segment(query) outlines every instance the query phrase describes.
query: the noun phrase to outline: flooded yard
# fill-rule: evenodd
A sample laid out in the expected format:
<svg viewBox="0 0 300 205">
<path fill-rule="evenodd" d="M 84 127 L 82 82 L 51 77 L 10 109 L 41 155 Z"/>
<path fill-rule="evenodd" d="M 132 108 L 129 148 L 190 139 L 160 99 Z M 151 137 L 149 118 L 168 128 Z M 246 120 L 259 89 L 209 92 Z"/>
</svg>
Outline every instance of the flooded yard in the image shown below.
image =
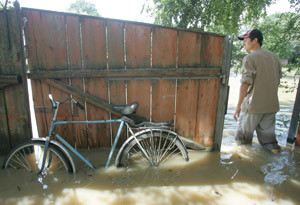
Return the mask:
<svg viewBox="0 0 300 205">
<path fill-rule="evenodd" d="M 299 204 L 300 200 L 300 148 L 288 146 L 286 140 L 288 129 L 287 121 L 290 120 L 296 93 L 284 93 L 280 91 L 281 110 L 277 115 L 276 132 L 278 141 L 283 150 L 278 155 L 274 155 L 261 149 L 256 136 L 252 145 L 237 146 L 234 140 L 236 123 L 233 119 L 233 113 L 237 99 L 239 82 L 237 77 L 232 77 L 230 81 L 231 89 L 228 109 L 226 117 L 221 152 L 200 152 L 189 150 L 190 161 L 186 162 L 181 159 L 177 159 L 158 168 L 118 169 L 112 166 L 107 169 L 104 168 L 109 149 L 83 151 L 98 169 L 90 170 L 80 163 L 78 171 L 75 175 L 65 175 L 48 178 L 38 177 L 34 175 L 20 176 L 0 169 L 0 204 L 71 204 L 75 205 L 88 204 L 179 204 Z M 4 157 L 0 157 L 1 163 Z"/>
</svg>

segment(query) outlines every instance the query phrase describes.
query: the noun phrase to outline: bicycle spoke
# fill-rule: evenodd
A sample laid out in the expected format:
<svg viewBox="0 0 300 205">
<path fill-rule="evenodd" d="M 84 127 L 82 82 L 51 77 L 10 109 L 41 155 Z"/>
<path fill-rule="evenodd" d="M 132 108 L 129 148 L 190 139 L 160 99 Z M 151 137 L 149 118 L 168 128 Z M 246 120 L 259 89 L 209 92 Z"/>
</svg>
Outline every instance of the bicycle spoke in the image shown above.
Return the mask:
<svg viewBox="0 0 300 205">
<path fill-rule="evenodd" d="M 181 155 L 188 162 L 188 157 L 187 152 L 183 144 L 178 138 L 178 136 L 171 131 L 153 128 L 155 129 L 150 128 L 138 134 L 133 137 L 133 140 L 127 142 L 126 146 L 123 146 L 119 152 L 116 159 L 116 166 L 120 167 L 125 165 L 127 166 L 134 165 L 138 163 L 146 162 L 149 166 L 149 160 L 151 165 L 152 166 L 158 166 L 163 163 L 167 160 L 172 159 L 172 155 L 173 156 Z"/>
<path fill-rule="evenodd" d="M 175 146 L 175 144 L 176 138 L 175 138 L 171 141 L 170 139 L 171 143 L 169 143 L 169 144 L 165 151 L 160 158 L 160 161 L 162 159 L 167 152 Z"/>
</svg>

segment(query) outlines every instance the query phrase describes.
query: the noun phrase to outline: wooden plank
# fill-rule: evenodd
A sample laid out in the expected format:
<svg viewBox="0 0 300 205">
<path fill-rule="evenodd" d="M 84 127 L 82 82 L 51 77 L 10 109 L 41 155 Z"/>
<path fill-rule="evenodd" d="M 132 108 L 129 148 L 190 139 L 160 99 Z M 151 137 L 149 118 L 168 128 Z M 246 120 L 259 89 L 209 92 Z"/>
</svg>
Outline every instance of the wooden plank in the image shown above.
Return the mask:
<svg viewBox="0 0 300 205">
<path fill-rule="evenodd" d="M 33 71 L 28 74 L 28 78 L 33 79 L 43 79 L 70 78 L 91 77 L 112 78 L 156 78 L 154 77 L 160 78 L 164 78 L 171 77 L 175 78 L 186 77 L 220 77 L 220 73 L 221 69 L 219 68 L 177 68 L 179 69 L 174 68 L 156 69 L 124 69 L 102 70 L 91 70 L 53 71 L 47 71 L 37 72 Z"/>
<path fill-rule="evenodd" d="M 66 16 L 67 31 L 67 35 L 69 52 L 69 72 L 73 72 L 82 70 L 82 66 L 81 51 L 82 50 L 80 42 L 81 42 L 80 37 L 80 21 L 78 16 Z M 82 124 L 72 125 L 73 132 L 74 144 L 75 148 L 88 148 L 88 138 L 87 125 Z M 74 121 L 85 121 L 86 119 L 85 111 L 77 108 L 74 104 L 71 108 L 73 113 L 72 118 Z M 78 78 L 71 78 L 69 82 L 75 88 L 82 90 L 86 90 L 84 85 L 82 76 L 78 76 Z M 82 105 L 85 106 L 85 101 L 75 96 L 71 96 Z"/>
<path fill-rule="evenodd" d="M 79 125 L 74 125 L 73 130 L 74 128 L 74 133 L 75 143 L 76 147 L 81 148 L 87 148 L 88 146 L 88 135 L 87 126 L 82 124 L 83 125 L 77 124 Z M 76 121 L 85 121 L 86 119 L 85 110 L 81 110 L 74 105 L 73 106 L 73 120 Z M 79 90 L 84 90 L 83 88 L 84 86 L 83 79 L 79 78 L 74 79 L 74 77 L 71 82 L 72 87 L 73 87 Z M 84 99 L 81 98 L 71 93 L 73 98 L 82 105 L 86 108 Z"/>
<path fill-rule="evenodd" d="M 181 68 L 187 68 L 200 67 L 201 63 L 201 57 L 200 59 L 201 54 L 202 36 L 201 34 L 191 32 L 183 31 L 179 31 L 178 60 L 178 67 Z"/>
<path fill-rule="evenodd" d="M 46 69 L 57 70 L 61 70 L 66 68 L 67 66 L 67 54 L 66 37 L 65 20 L 64 15 L 60 14 L 55 14 L 46 12 L 42 12 L 41 14 L 41 18 L 43 37 L 44 44 L 45 48 L 46 62 Z"/>
<path fill-rule="evenodd" d="M 24 18 L 25 16 L 27 20 L 27 24 L 24 29 L 25 34 L 25 38 L 28 50 L 29 55 L 28 64 L 29 70 L 45 70 L 47 65 L 43 35 L 43 31 L 41 19 L 41 13 L 38 11 L 30 11 L 24 10 L 22 11 Z M 47 117 L 49 120 L 49 115 L 51 112 L 51 107 L 45 107 L 44 98 L 45 96 L 42 94 L 49 94 L 49 86 L 48 86 L 37 80 L 32 80 L 31 83 L 35 113 L 36 120 L 38 129 L 38 134 L 40 137 L 44 137 L 48 135 L 48 126 L 50 126 L 49 121 L 47 124 Z"/>
<path fill-rule="evenodd" d="M 295 143 L 296 146 L 300 147 L 300 121 L 298 121 L 298 129 Z"/>
<path fill-rule="evenodd" d="M 0 51 L 1 49 L 0 56 L 0 74 L 7 74 L 11 75 L 16 74 L 20 74 L 20 58 L 19 54 L 20 50 L 20 39 L 18 23 L 18 19 L 15 11 L 7 11 L 8 24 L 9 28 L 9 34 L 7 34 L 6 18 L 3 11 L 0 14 Z"/>
<path fill-rule="evenodd" d="M 151 83 L 150 80 L 130 80 L 132 81 L 128 81 L 127 88 L 127 95 L 128 103 L 137 102 L 139 103 L 139 107 L 137 111 L 137 114 L 142 116 L 148 119 L 150 119 L 150 87 Z"/>
<path fill-rule="evenodd" d="M 125 63 L 124 58 L 125 60 L 124 53 L 124 24 L 119 22 L 108 20 L 107 21 L 107 30 L 108 50 L 108 68 L 110 69 L 123 68 L 125 67 Z"/>
<path fill-rule="evenodd" d="M 28 62 L 29 70 L 45 70 L 46 68 L 46 59 L 44 42 L 43 35 L 43 31 L 41 19 L 41 13 L 37 11 L 31 11 L 25 10 L 23 11 L 23 15 L 27 20 L 27 24 L 24 29 L 27 47 L 28 49 L 29 57 Z"/>
<path fill-rule="evenodd" d="M 82 69 L 81 62 L 81 58 L 80 51 L 81 53 L 80 40 L 80 26 L 79 17 L 75 16 L 68 16 L 67 14 L 66 19 L 66 27 L 67 25 L 66 33 L 68 41 L 69 62 L 69 70 L 72 70 L 69 72 L 73 72 L 76 70 L 80 70 Z"/>
<path fill-rule="evenodd" d="M 11 146 L 14 147 L 19 144 L 30 139 L 31 138 L 30 133 L 30 127 L 27 125 L 29 124 L 27 116 L 27 111 L 23 104 L 24 94 L 22 87 L 22 85 L 15 85 L 9 87 L 5 89 L 5 95 L 7 114 L 8 120 L 8 124 L 10 135 Z"/>
<path fill-rule="evenodd" d="M 293 144 L 295 140 L 295 136 L 297 131 L 297 127 L 300 117 L 299 119 L 300 111 L 300 76 L 299 78 L 298 85 L 296 93 L 295 101 L 294 105 L 290 122 L 290 125 L 287 138 L 287 142 Z"/>
<path fill-rule="evenodd" d="M 38 80 L 32 80 L 31 82 L 34 106 L 36 122 L 37 123 L 38 133 L 39 137 L 43 137 L 48 136 L 48 129 L 50 126 L 49 122 L 50 124 L 49 117 L 45 115 L 48 114 L 52 113 L 50 105 L 46 106 L 44 103 L 44 98 L 48 98 L 47 94 L 49 94 L 49 86 L 46 84 Z"/>
<path fill-rule="evenodd" d="M 219 151 L 221 147 L 222 138 L 224 125 L 225 113 L 226 108 L 229 94 L 228 91 L 228 85 L 230 70 L 231 55 L 232 51 L 233 36 L 227 36 L 224 41 L 224 46 L 222 57 L 222 76 L 225 76 L 224 77 L 220 83 L 219 82 L 218 107 L 216 125 L 214 138 L 213 141 L 213 150 L 215 150 Z"/>
<path fill-rule="evenodd" d="M 110 103 L 114 105 L 125 105 L 126 103 L 126 92 L 125 81 L 109 81 L 110 89 Z M 120 136 L 119 141 L 117 145 L 119 148 L 127 138 L 127 131 L 125 127 L 124 127 Z M 119 128 L 119 123 L 112 123 L 112 134 L 113 140 L 114 140 Z M 118 119 L 119 117 L 119 116 L 112 114 L 111 118 L 114 119 Z"/>
<path fill-rule="evenodd" d="M 177 92 L 176 103 L 176 130 L 178 134 L 187 138 L 194 140 L 194 138 L 196 133 L 196 129 L 197 107 L 198 100 L 199 86 L 199 80 L 178 80 Z"/>
<path fill-rule="evenodd" d="M 110 134 L 110 128 L 108 124 L 90 124 L 89 126 L 88 124 L 89 147 L 91 148 L 95 148 L 109 144 Z M 90 78 L 86 80 L 86 92 L 107 101 L 108 97 L 107 87 L 107 83 L 104 79 Z M 89 104 L 87 106 L 87 120 L 91 121 L 94 120 L 108 120 L 109 118 L 109 114 L 106 110 L 100 109 L 93 105 Z"/>
<path fill-rule="evenodd" d="M 8 154 L 11 149 L 10 140 L 10 136 L 7 119 L 7 113 L 5 96 L 5 92 L 4 90 L 0 90 L 0 154 Z"/>
<path fill-rule="evenodd" d="M 65 139 L 66 141 L 72 145 L 75 145 L 75 140 L 73 136 L 73 125 L 69 124 L 65 124 L 67 125 L 57 125 L 55 129 L 55 132 Z M 70 121 L 73 119 L 72 116 L 72 112 L 71 105 L 70 101 L 65 102 L 65 103 L 60 105 L 59 110 L 57 116 L 57 121 Z M 51 93 L 55 101 L 61 102 L 65 99 L 70 97 L 70 94 L 55 87 L 51 86 L 50 85 L 49 93 Z M 52 109 L 49 98 L 48 99 L 46 95 L 44 101 L 47 103 L 46 106 L 51 108 Z M 47 123 L 50 124 L 53 117 L 52 113 L 48 115 L 47 116 Z M 67 79 L 61 82 L 68 83 Z"/>
<path fill-rule="evenodd" d="M 107 69 L 106 39 L 106 33 L 105 22 L 104 20 L 87 18 L 81 18 L 82 37 L 82 41 L 83 63 L 83 69 Z M 104 129 L 104 125 L 88 125 L 88 145 L 92 148 L 100 146 L 100 132 L 106 136 L 107 136 L 107 129 Z M 97 108 L 88 104 L 86 108 L 87 110 L 87 120 L 96 119 L 108 119 L 108 114 L 106 110 L 95 109 Z M 96 93 L 98 88 L 104 85 L 101 82 L 92 78 L 93 79 L 85 79 L 86 84 L 85 86 L 87 91 L 92 93 L 96 96 L 99 96 L 100 93 Z M 103 86 L 103 90 L 107 90 L 107 86 Z M 103 129 L 101 131 L 97 130 L 97 128 Z M 105 98 L 107 100 L 107 94 Z M 91 84 L 91 86 L 86 85 Z"/>
<path fill-rule="evenodd" d="M 218 101 L 219 88 L 220 80 L 216 79 L 210 79 L 208 80 L 200 80 L 198 103 L 197 110 L 196 133 L 194 140 L 194 141 L 199 143 L 207 147 L 212 147 L 213 145 L 213 139 L 215 131 Z"/>
<path fill-rule="evenodd" d="M 152 89 L 152 120 L 155 122 L 163 122 L 170 121 L 174 120 L 175 108 L 175 100 L 176 84 L 176 80 L 153 80 L 151 81 Z"/>
<path fill-rule="evenodd" d="M 223 49 L 224 37 L 217 36 L 211 35 L 203 35 L 203 39 L 201 59 L 201 66 L 214 67 L 222 67 L 223 53 Z"/>
<path fill-rule="evenodd" d="M 151 48 L 151 28 L 150 26 L 146 26 L 135 24 L 126 23 L 125 29 L 126 57 L 126 68 L 150 68 Z"/>
<path fill-rule="evenodd" d="M 84 69 L 105 69 L 107 68 L 106 51 L 106 45 L 105 22 L 106 21 L 97 19 L 85 18 L 82 17 L 81 20 L 82 35 L 83 53 L 83 57 Z"/>
<path fill-rule="evenodd" d="M 45 69 L 50 70 L 62 70 L 68 67 L 67 51 L 66 34 L 65 16 L 61 14 L 55 14 L 47 12 L 41 12 L 40 17 L 41 19 L 44 48 L 45 53 L 46 57 L 46 65 Z M 49 93 L 51 93 L 56 101 L 61 101 L 69 97 L 69 94 L 64 92 L 59 89 L 47 85 L 42 83 L 43 96 L 44 105 L 51 109 L 51 105 L 48 96 Z M 68 129 L 73 125 L 60 125 L 56 127 L 55 131 L 67 141 L 73 144 L 72 129 Z M 71 118 L 70 104 L 66 103 L 67 104 L 62 105 L 57 116 L 57 121 L 65 121 Z M 46 115 L 47 125 L 49 126 L 54 115 L 50 112 L 46 112 L 45 115 Z M 67 83 L 69 81 L 64 78 L 63 82 Z"/>
<path fill-rule="evenodd" d="M 152 67 L 155 68 L 163 68 L 176 67 L 177 49 L 177 31 L 175 30 L 168 29 L 162 28 L 158 28 L 154 27 L 153 30 L 153 36 L 152 57 Z"/>
</svg>

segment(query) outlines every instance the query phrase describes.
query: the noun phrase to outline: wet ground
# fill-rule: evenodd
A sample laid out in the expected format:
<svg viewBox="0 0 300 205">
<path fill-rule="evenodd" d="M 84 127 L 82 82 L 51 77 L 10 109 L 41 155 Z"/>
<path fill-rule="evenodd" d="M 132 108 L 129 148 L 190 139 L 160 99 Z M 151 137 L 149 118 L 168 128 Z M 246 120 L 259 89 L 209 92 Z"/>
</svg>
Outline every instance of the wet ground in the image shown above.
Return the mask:
<svg viewBox="0 0 300 205">
<path fill-rule="evenodd" d="M 46 178 L 31 176 L 18 176 L 0 169 L 0 204 L 104 204 L 208 204 L 300 204 L 300 148 L 288 146 L 286 140 L 288 129 L 288 122 L 292 112 L 295 93 L 281 93 L 281 111 L 277 114 L 276 132 L 278 141 L 282 148 L 282 153 L 274 155 L 261 149 L 255 136 L 253 144 L 239 146 L 235 144 L 233 135 L 235 130 L 236 124 L 232 117 L 237 97 L 238 87 L 238 78 L 232 78 L 230 82 L 231 88 L 231 94 L 229 100 L 228 114 L 226 116 L 221 152 L 203 152 L 189 151 L 190 160 L 187 164 L 181 159 L 177 159 L 159 168 L 123 169 L 117 169 L 112 166 L 108 169 L 100 168 L 94 171 L 88 169 L 81 164 L 78 173 L 74 175 L 65 175 Z M 103 149 L 101 150 L 84 151 L 85 155 L 98 167 L 103 167 L 109 150 Z"/>
</svg>

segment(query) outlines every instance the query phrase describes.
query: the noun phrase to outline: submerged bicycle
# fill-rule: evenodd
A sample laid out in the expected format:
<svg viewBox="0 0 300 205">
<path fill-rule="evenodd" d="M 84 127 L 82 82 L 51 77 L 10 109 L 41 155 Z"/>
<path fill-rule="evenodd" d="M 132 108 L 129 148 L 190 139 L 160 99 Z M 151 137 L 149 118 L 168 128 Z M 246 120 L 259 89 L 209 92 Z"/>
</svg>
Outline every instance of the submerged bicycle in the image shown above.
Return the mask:
<svg viewBox="0 0 300 205">
<path fill-rule="evenodd" d="M 119 128 L 109 154 L 105 167 L 108 168 L 111 160 L 116 149 L 119 138 L 125 124 L 131 136 L 124 142 L 119 150 L 115 159 L 115 167 L 129 167 L 134 166 L 138 163 L 146 163 L 153 167 L 157 166 L 176 155 L 181 155 L 185 162 L 189 160 L 187 149 L 177 134 L 167 128 L 172 127 L 173 122 L 160 123 L 148 122 L 144 122 L 137 124 L 130 117 L 131 114 L 135 113 L 138 107 L 138 103 L 136 102 L 130 104 L 118 106 L 113 106 L 113 109 L 120 112 L 124 115 L 119 119 L 88 121 L 56 121 L 59 106 L 69 100 L 81 109 L 85 108 L 71 97 L 59 102 L 54 101 L 50 93 L 49 96 L 54 112 L 53 117 L 49 131 L 49 136 L 42 138 L 33 138 L 29 141 L 21 144 L 14 148 L 8 155 L 4 161 L 2 168 L 10 168 L 43 174 L 53 173 L 59 170 L 70 173 L 76 173 L 76 168 L 75 163 L 70 153 L 70 151 L 82 160 L 90 168 L 95 169 L 95 167 L 81 154 L 58 134 L 54 131 L 57 125 L 74 124 L 89 124 L 112 123 L 120 123 Z"/>
</svg>

